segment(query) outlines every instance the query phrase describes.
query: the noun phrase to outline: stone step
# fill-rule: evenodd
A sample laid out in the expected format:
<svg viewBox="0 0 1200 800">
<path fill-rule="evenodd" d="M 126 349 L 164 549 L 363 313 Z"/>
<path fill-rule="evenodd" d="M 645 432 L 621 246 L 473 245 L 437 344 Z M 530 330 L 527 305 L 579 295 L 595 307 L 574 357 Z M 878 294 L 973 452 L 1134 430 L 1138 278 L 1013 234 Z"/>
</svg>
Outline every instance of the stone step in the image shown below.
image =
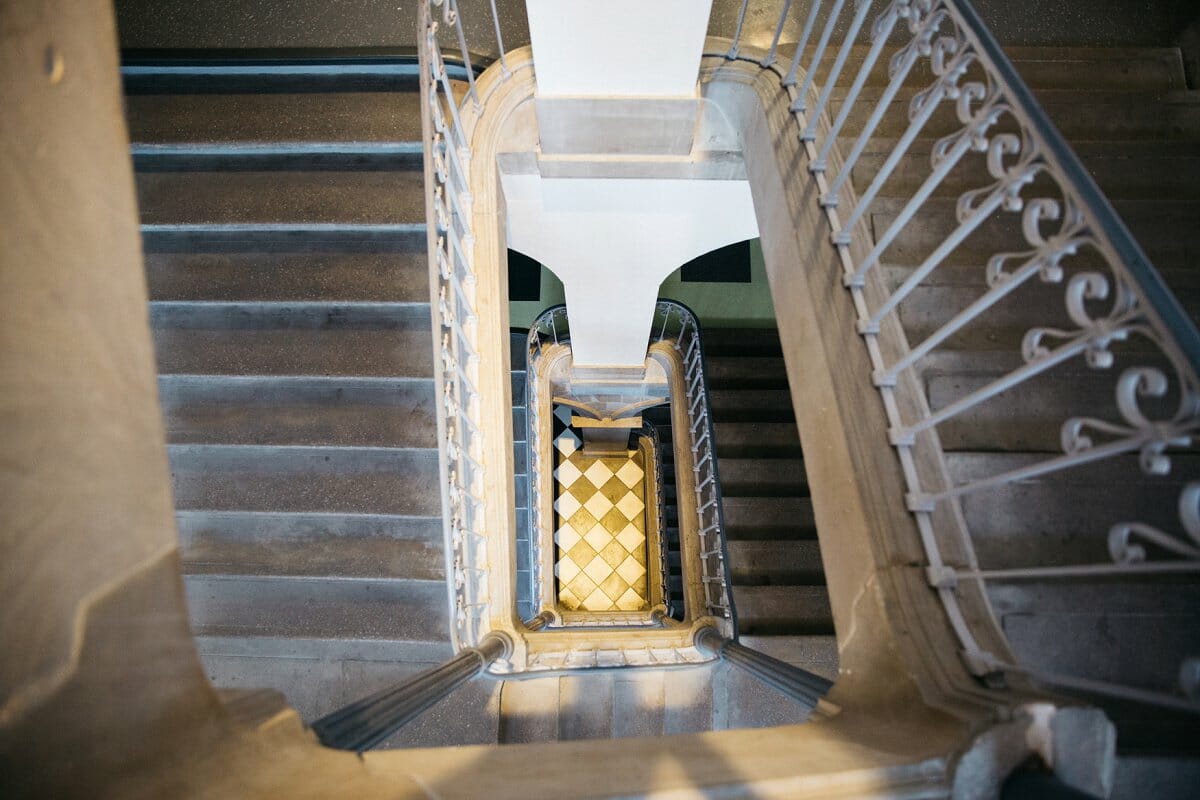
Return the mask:
<svg viewBox="0 0 1200 800">
<path fill-rule="evenodd" d="M 503 744 L 635 737 L 803 723 L 808 712 L 786 696 L 728 664 L 712 663 L 686 669 L 654 670 L 641 669 L 601 672 L 578 672 L 571 675 L 506 681 L 501 691 L 499 741 Z M 754 642 L 788 642 L 781 647 L 768 646 L 764 650 L 787 651 L 809 650 L 810 655 L 827 658 L 832 637 L 791 637 L 748 637 Z M 836 657 L 833 653 L 833 668 L 836 675 Z"/>
<path fill-rule="evenodd" d="M 448 638 L 448 618 L 444 582 L 427 580 L 338 580 L 256 576 L 186 575 L 184 582 L 193 631 L 198 636 L 368 640 L 394 642 L 439 643 Z"/>
<path fill-rule="evenodd" d="M 1050 370 L 949 419 L 937 427 L 944 450 L 970 451 L 1062 453 L 1062 426 L 1070 418 L 1081 416 L 1114 421 L 1122 419 L 1116 403 L 1117 378 L 1125 368 L 1136 366 L 1166 366 L 1161 358 L 1117 354 L 1113 370 L 1089 369 L 1081 358 Z M 1002 373 L 986 371 L 982 366 L 973 372 L 927 372 L 924 381 L 927 399 L 931 410 L 937 412 L 975 392 L 983 390 L 1002 377 Z M 1147 399 L 1146 407 L 1166 407 L 1163 403 Z"/>
<path fill-rule="evenodd" d="M 569 741 L 610 738 L 613 733 L 614 691 L 615 675 L 610 672 L 596 674 L 566 675 L 559 678 L 558 740 Z"/>
<path fill-rule="evenodd" d="M 759 356 L 736 357 L 707 357 L 707 375 L 710 391 L 729 389 L 747 390 L 752 389 L 786 389 L 788 385 L 784 363 L 782 357 Z"/>
<path fill-rule="evenodd" d="M 1077 90 L 1080 86 L 1111 92 L 1161 91 L 1187 88 L 1179 48 L 1005 46 L 1004 51 L 1025 83 L 1034 90 Z M 869 50 L 869 45 L 854 45 L 838 84 L 847 87 L 853 81 Z M 906 85 L 927 87 L 934 79 L 926 61 L 922 61 L 911 72 Z M 887 58 L 880 58 L 868 78 L 866 86 L 879 87 L 888 83 Z M 818 73 L 819 82 L 828 74 L 837 55 L 837 48 L 831 46 L 823 56 Z M 781 47 L 780 60 L 789 66 L 795 45 Z"/>
<path fill-rule="evenodd" d="M 428 304 L 272 303 L 193 303 L 153 302 L 150 315 L 160 374 L 298 375 L 406 377 L 431 377 L 434 366 Z"/>
<path fill-rule="evenodd" d="M 1180 491 L 1200 473 L 1200 456 L 1188 453 L 1171 455 L 1172 473 L 1166 476 L 1147 476 L 1141 471 L 1136 454 L 1119 456 L 1092 464 L 970 492 L 960 500 L 979 561 L 984 568 L 1005 568 L 1112 563 L 1107 548 L 1107 535 L 1113 524 L 1140 521 L 1182 537 L 1178 513 Z M 1043 463 L 1057 454 L 954 452 L 946 454 L 947 471 L 959 485 Z M 1151 545 L 1148 552 L 1155 558 L 1167 555 Z"/>
<path fill-rule="evenodd" d="M 1005 349 L 1020 351 L 1025 334 L 1033 328 L 1049 328 L 1061 330 L 1076 330 L 1079 326 L 1071 321 L 1067 308 L 1067 284 L 1077 275 L 1091 270 L 1069 269 L 1062 283 L 1047 285 L 1036 277 L 1011 292 L 941 343 L 941 347 L 957 350 L 982 350 Z M 910 343 L 914 347 L 936 332 L 986 294 L 988 288 L 981 279 L 978 284 L 971 286 L 919 285 L 908 294 L 899 306 L 900 318 Z M 1189 310 L 1194 320 L 1200 320 L 1200 289 L 1178 286 L 1170 287 L 1182 306 Z M 1111 309 L 1111 293 L 1109 301 L 1091 300 L 1085 304 L 1098 319 Z"/>
<path fill-rule="evenodd" d="M 714 432 L 719 456 L 723 458 L 777 458 L 798 457 L 800 453 L 799 439 L 795 424 L 791 422 L 719 422 L 714 425 Z"/>
<path fill-rule="evenodd" d="M 1154 264 L 1161 269 L 1186 269 L 1200 254 L 1200 231 L 1192 224 L 1200 208 L 1194 204 L 1160 201 L 1125 200 L 1113 205 Z M 948 198 L 932 198 L 921 207 L 918 224 L 908 223 L 884 252 L 884 261 L 899 264 L 918 265 L 960 226 L 954 211 L 956 200 Z M 962 263 L 985 263 L 993 254 L 1024 251 L 1030 248 L 1020 231 L 1021 215 L 1009 212 L 995 212 L 965 239 L 952 253 L 951 260 Z M 870 226 L 874 237 L 882 236 L 898 216 L 907 201 L 901 198 L 885 197 L 876 201 L 870 213 Z"/>
<path fill-rule="evenodd" d="M 232 243 L 225 241 L 191 241 L 171 249 L 166 242 L 147 241 L 145 267 L 151 301 L 209 301 L 242 302 L 259 301 L 340 302 L 351 301 L 425 303 L 430 301 L 425 235 L 418 230 L 371 242 L 350 240 L 317 242 L 271 241 Z"/>
<path fill-rule="evenodd" d="M 1117 140 L 1113 141 L 1079 141 L 1071 146 L 1107 197 L 1114 199 L 1138 199 L 1153 200 L 1165 198 L 1182 201 L 1200 201 L 1200 142 L 1156 142 L 1152 147 L 1138 141 Z M 918 139 L 908 149 L 889 178 L 884 191 L 890 196 L 911 197 L 932 172 L 930 158 L 935 139 Z M 992 183 L 981 154 L 968 154 L 937 187 L 934 196 L 953 196 Z M 897 138 L 872 138 L 851 172 L 854 185 L 865 191 L 898 142 Z M 841 153 L 848 153 L 853 144 L 851 139 L 841 139 L 839 143 Z"/>
<path fill-rule="evenodd" d="M 737 328 L 703 327 L 702 340 L 706 358 L 711 362 L 714 358 L 735 359 L 749 356 L 760 357 L 780 357 L 782 352 L 778 331 L 774 328 Z"/>
<path fill-rule="evenodd" d="M 169 442 L 178 444 L 328 445 L 415 448 L 436 448 L 436 427 L 433 379 L 265 376 L 169 375 L 159 379 L 159 390 Z"/>
<path fill-rule="evenodd" d="M 802 459 L 763 458 L 753 459 L 720 458 L 717 462 L 723 496 L 727 498 L 738 497 L 793 497 L 806 494 L 808 483 Z"/>
<path fill-rule="evenodd" d="M 222 226 L 267 226 L 297 224 L 333 226 L 389 226 L 424 223 L 425 215 L 423 164 L 417 155 L 349 156 L 318 154 L 189 157 L 150 155 L 135 157 L 135 177 L 142 225 L 171 229 Z"/>
<path fill-rule="evenodd" d="M 1194 795 L 1196 787 L 1200 785 L 1200 757 L 1145 756 L 1123 755 L 1116 759 L 1112 800 L 1140 800 L 1148 796 L 1164 800 L 1190 800 Z"/>
<path fill-rule="evenodd" d="M 223 445 L 172 445 L 168 447 L 177 510 L 289 512 L 440 516 L 442 509 L 436 449 Z"/>
<path fill-rule="evenodd" d="M 1082 91 L 1077 88 L 1042 89 L 1035 93 L 1037 100 L 1058 130 L 1070 141 L 1117 139 L 1153 141 L 1193 141 L 1200 138 L 1200 92 L 1185 90 L 1142 91 L 1134 94 L 1118 91 Z M 899 138 L 909 126 L 909 105 L 917 90 L 915 86 L 910 90 L 901 92 L 891 104 L 873 135 Z M 882 94 L 883 87 L 865 87 L 847 118 L 846 135 L 857 136 Z M 961 128 L 953 102 L 943 102 L 923 129 L 921 136 L 933 138 L 944 136 Z M 831 115 L 839 113 L 845 89 L 836 89 L 830 104 Z"/>
<path fill-rule="evenodd" d="M 418 90 L 414 79 L 403 77 L 380 81 L 376 86 L 350 83 L 343 79 L 275 81 L 252 81 L 245 77 L 194 76 L 189 80 L 127 78 L 126 117 L 135 153 L 185 146 L 195 149 L 217 146 L 279 152 L 318 145 L 354 152 L 364 145 L 386 146 L 407 145 L 409 150 L 420 153 L 421 127 Z"/>
<path fill-rule="evenodd" d="M 832 681 L 837 679 L 839 659 L 836 636 L 830 635 L 788 635 L 766 636 L 742 635 L 738 638 L 742 644 L 790 664 L 806 669 Z"/>
<path fill-rule="evenodd" d="M 794 422 L 718 422 L 714 424 L 714 431 L 719 457 L 726 459 L 778 458 L 797 458 L 800 454 L 798 433 Z M 659 426 L 658 431 L 662 444 L 673 442 L 673 429 Z"/>
<path fill-rule="evenodd" d="M 818 544 L 815 540 L 795 541 L 753 541 L 735 540 L 728 542 L 729 567 L 735 587 L 756 586 L 824 585 L 824 572 Z"/>
<path fill-rule="evenodd" d="M 500 743 L 522 743 L 632 737 L 707 731 L 713 729 L 713 679 L 719 667 L 710 664 L 691 668 L 666 670 L 636 669 L 616 671 L 581 671 L 558 677 L 530 678 L 506 681 L 501 691 Z"/>
<path fill-rule="evenodd" d="M 760 540 L 769 539 L 790 540 L 815 538 L 816 532 L 811 500 L 807 498 L 743 497 L 729 497 L 723 499 L 723 508 L 728 537 L 732 540 Z"/>
<path fill-rule="evenodd" d="M 729 422 L 769 421 L 784 422 L 795 420 L 790 392 L 786 389 L 746 390 L 728 389 L 710 390 L 710 404 L 714 420 L 718 423 Z"/>
<path fill-rule="evenodd" d="M 177 515 L 183 566 L 185 574 L 289 576 L 388 579 L 444 580 L 445 574 L 443 527 L 440 518 L 380 514 L 180 511 Z"/>
<path fill-rule="evenodd" d="M 289 703 L 308 722 L 400 681 L 407 680 L 451 657 L 450 642 L 415 642 L 390 640 L 314 639 L 258 637 L 201 637 L 196 638 L 206 672 L 214 684 L 226 687 L 274 686 L 285 693 Z M 498 725 L 499 683 L 484 677 L 470 682 L 431 707 L 383 743 L 380 748 L 495 744 Z"/>
<path fill-rule="evenodd" d="M 1170 581 L 1159 575 L 1110 579 L 1083 579 L 989 584 L 988 594 L 1002 627 L 1021 664 L 1045 671 L 1171 693 L 1177 693 L 1180 664 L 1200 648 L 1200 586 L 1193 577 Z"/>
<path fill-rule="evenodd" d="M 828 594 L 824 586 L 768 586 L 735 586 L 734 599 L 737 609 L 740 632 L 752 635 L 833 635 L 833 623 Z"/>
<path fill-rule="evenodd" d="M 809 720 L 809 711 L 787 695 L 763 683 L 749 673 L 730 664 L 722 664 L 714 669 L 715 677 L 713 689 L 714 699 L 714 730 L 769 728 L 784 725 L 797 725 Z M 746 637 L 760 639 L 769 637 Z"/>
</svg>

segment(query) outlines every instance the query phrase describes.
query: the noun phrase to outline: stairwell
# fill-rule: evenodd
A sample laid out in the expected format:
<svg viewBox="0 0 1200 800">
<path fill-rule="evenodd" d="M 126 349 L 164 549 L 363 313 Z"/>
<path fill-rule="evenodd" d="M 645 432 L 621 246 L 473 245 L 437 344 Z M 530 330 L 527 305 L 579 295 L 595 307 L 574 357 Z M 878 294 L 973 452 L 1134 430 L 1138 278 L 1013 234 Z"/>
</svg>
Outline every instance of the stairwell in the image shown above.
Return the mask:
<svg viewBox="0 0 1200 800">
<path fill-rule="evenodd" d="M 237 61 L 217 64 L 126 66 L 127 108 L 143 227 L 147 276 L 187 595 L 196 641 L 211 680 L 219 687 L 277 687 L 307 720 L 450 657 L 434 399 L 420 125 L 415 65 L 370 62 L 278 64 Z M 495 741 L 493 687 L 481 681 L 446 700 L 388 744 L 462 744 Z"/>
<path fill-rule="evenodd" d="M 213 683 L 225 687 L 276 686 L 307 720 L 450 656 L 437 467 L 424 208 L 415 75 L 411 67 L 365 63 L 284 71 L 241 63 L 210 70 L 145 65 L 126 71 L 127 107 L 144 231 L 147 272 L 188 597 L 196 639 Z M 705 336 L 729 537 L 729 551 L 743 640 L 757 649 L 832 676 L 837 653 L 786 374 L 774 332 L 712 329 Z M 1200 105 L 1184 85 L 1177 50 L 1014 49 L 1016 64 L 1189 310 L 1200 307 L 1194 275 L 1200 178 Z M 388 743 L 432 745 L 647 735 L 797 721 L 780 696 L 722 665 L 682 670 L 636 671 L 472 684 L 441 702 Z M 1101 590 L 1027 582 L 993 589 L 993 601 L 1015 649 L 1060 668 L 1104 646 L 1111 625 L 1151 659 L 1133 658 L 1112 679 L 1138 681 L 1195 648 L 1195 602 L 1166 607 L 1148 590 L 1119 599 Z M 1101 478 L 1083 485 L 1041 483 L 965 507 L 985 566 L 1063 563 L 1071 553 L 1095 555 L 1084 534 L 1097 530 L 1080 508 L 1099 509 L 1112 486 Z M 942 431 L 952 473 L 960 479 L 1056 451 L 1058 430 L 1045 422 L 1067 399 L 1050 386 L 1027 410 L 990 416 L 986 406 Z M 982 232 L 900 309 L 911 343 L 935 329 L 965 293 L 979 292 L 982 259 L 996 251 Z M 934 410 L 1010 366 L 1000 351 L 1012 342 L 962 339 L 927 360 L 923 379 Z M 1147 758 L 1177 753 L 1189 720 L 1117 707 L 1124 751 Z M 894 287 L 946 232 L 927 219 L 913 221 L 884 257 Z M 855 183 L 863 187 L 900 130 L 882 129 L 856 168 Z M 1012 304 L 998 309 L 1018 337 L 1042 311 Z M 1043 526 L 1028 526 L 1009 512 L 1032 499 L 1041 504 Z M 916 186 L 902 171 L 886 188 L 898 208 Z M 950 184 L 932 204 L 952 205 L 957 188 Z M 907 158 L 927 158 L 933 139 L 926 139 Z M 877 235 L 890 220 L 878 214 L 871 224 Z"/>
</svg>

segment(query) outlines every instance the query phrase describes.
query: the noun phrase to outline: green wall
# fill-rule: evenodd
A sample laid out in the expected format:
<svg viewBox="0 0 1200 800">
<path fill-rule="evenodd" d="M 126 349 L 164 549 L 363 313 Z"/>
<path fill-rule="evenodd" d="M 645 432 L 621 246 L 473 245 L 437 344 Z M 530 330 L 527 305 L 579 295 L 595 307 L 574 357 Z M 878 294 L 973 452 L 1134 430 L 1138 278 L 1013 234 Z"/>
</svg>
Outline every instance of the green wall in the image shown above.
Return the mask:
<svg viewBox="0 0 1200 800">
<path fill-rule="evenodd" d="M 750 242 L 751 283 L 682 282 L 680 278 L 680 270 L 676 270 L 660 286 L 659 297 L 683 303 L 695 312 L 704 326 L 713 327 L 774 328 L 775 324 L 774 310 L 767 280 L 760 241 L 756 239 Z M 538 301 L 510 301 L 510 323 L 512 327 L 527 329 L 545 308 L 565 302 L 564 286 L 551 271 L 542 266 L 541 295 Z"/>
</svg>

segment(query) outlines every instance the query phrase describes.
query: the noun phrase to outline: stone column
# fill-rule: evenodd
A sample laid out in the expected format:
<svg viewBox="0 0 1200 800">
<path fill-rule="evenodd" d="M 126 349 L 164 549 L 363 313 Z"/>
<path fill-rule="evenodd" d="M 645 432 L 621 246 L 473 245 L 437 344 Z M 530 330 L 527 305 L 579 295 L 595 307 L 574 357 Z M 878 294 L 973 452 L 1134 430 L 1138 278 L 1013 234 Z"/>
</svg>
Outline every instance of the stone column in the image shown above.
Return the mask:
<svg viewBox="0 0 1200 800">
<path fill-rule="evenodd" d="M 314 722 L 312 728 L 322 743 L 329 747 L 360 752 L 374 747 L 443 698 L 484 671 L 494 661 L 511 653 L 513 644 L 505 634 L 494 632 L 484 637 L 478 647 L 465 649 L 453 658 L 406 681 L 359 700 Z"/>
</svg>

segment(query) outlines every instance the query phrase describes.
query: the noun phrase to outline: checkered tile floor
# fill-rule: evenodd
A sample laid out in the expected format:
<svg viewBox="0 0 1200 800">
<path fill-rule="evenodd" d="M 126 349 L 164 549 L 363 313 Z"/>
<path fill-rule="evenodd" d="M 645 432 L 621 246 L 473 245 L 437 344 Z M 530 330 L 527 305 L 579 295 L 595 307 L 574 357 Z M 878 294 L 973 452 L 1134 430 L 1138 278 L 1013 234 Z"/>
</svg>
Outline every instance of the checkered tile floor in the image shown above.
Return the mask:
<svg viewBox="0 0 1200 800">
<path fill-rule="evenodd" d="M 555 535 L 557 550 L 556 570 L 560 603 L 567 609 L 590 611 L 635 611 L 648 608 L 646 515 L 645 510 L 645 475 L 640 450 L 631 457 L 623 456 L 588 457 L 583 454 L 579 437 L 569 429 L 555 439 L 559 465 L 555 471 L 557 527 Z"/>
</svg>

